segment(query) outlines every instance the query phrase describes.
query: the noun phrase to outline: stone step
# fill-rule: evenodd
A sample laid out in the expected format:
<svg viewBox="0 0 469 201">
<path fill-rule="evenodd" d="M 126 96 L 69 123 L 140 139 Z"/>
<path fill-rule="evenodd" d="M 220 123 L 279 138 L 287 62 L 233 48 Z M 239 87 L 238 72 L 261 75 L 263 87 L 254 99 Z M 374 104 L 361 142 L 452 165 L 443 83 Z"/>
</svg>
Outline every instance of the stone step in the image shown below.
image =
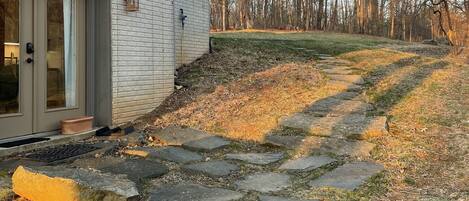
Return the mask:
<svg viewBox="0 0 469 201">
<path fill-rule="evenodd" d="M 36 201 L 67 200 L 95 200 L 98 198 L 101 200 L 120 200 L 124 201 L 138 198 L 139 194 L 135 183 L 129 180 L 123 175 L 115 175 L 96 171 L 77 168 L 68 168 L 59 166 L 53 167 L 36 167 L 32 168 L 21 166 L 15 171 L 12 178 L 13 186 L 13 191 L 18 195 L 29 200 Z"/>
<path fill-rule="evenodd" d="M 235 181 L 235 185 L 238 190 L 255 191 L 263 193 L 276 192 L 292 186 L 292 184 L 290 176 L 286 174 L 276 173 L 257 173 L 252 175 L 247 176 L 243 179 L 236 182 Z"/>
<path fill-rule="evenodd" d="M 147 201 L 226 201 L 239 200 L 243 198 L 244 194 L 234 191 L 220 188 L 211 188 L 204 186 L 196 184 L 179 184 L 175 185 L 165 185 L 150 192 L 150 195 Z"/>
<path fill-rule="evenodd" d="M 347 68 L 343 69 L 345 68 L 335 68 L 331 69 L 324 69 L 323 72 L 329 75 L 348 75 L 359 74 L 354 72 L 354 71 Z"/>
<path fill-rule="evenodd" d="M 309 182 L 309 185 L 314 188 L 331 187 L 346 190 L 352 191 L 358 188 L 371 178 L 384 170 L 384 168 L 382 165 L 371 162 L 352 162 L 339 167 L 330 172 L 329 172 L 318 178 Z"/>
<path fill-rule="evenodd" d="M 189 142 L 212 136 L 211 134 L 198 130 L 190 128 L 184 128 L 173 126 L 171 126 L 166 128 L 158 130 L 150 134 L 149 135 L 149 136 L 154 138 L 158 141 L 165 145 L 180 146 L 185 143 Z"/>
<path fill-rule="evenodd" d="M 139 159 L 128 159 L 113 157 L 105 157 L 103 158 L 95 158 L 79 159 L 73 162 L 72 166 L 83 168 L 89 168 L 98 170 L 114 174 L 122 174 L 126 175 L 131 180 L 135 182 L 139 182 L 148 179 L 156 178 L 161 176 L 169 172 L 169 169 L 164 165 L 158 162 L 154 161 Z"/>
<path fill-rule="evenodd" d="M 336 63 L 318 63 L 314 65 L 316 66 L 314 67 L 325 70 L 328 69 L 332 70 L 333 69 L 352 70 L 350 69 L 353 69 L 349 66 L 344 64 Z"/>
<path fill-rule="evenodd" d="M 366 83 L 361 75 L 345 75 L 331 74 L 327 76 L 332 80 L 347 82 L 358 85 L 362 85 Z"/>
<path fill-rule="evenodd" d="M 252 164 L 261 165 L 266 165 L 277 162 L 283 159 L 284 157 L 284 153 L 242 153 L 240 154 L 227 154 L 226 153 L 225 158 L 231 160 L 237 160 Z"/>
<path fill-rule="evenodd" d="M 124 153 L 128 155 L 135 156 L 143 157 L 169 161 L 183 164 L 186 163 L 202 161 L 204 159 L 203 156 L 195 152 L 189 151 L 179 147 L 173 147 L 169 146 L 169 147 L 154 148 L 148 147 L 141 147 L 124 150 Z"/>
<path fill-rule="evenodd" d="M 207 137 L 192 141 L 181 144 L 186 149 L 194 151 L 207 152 L 213 151 L 227 146 L 230 145 L 230 141 L 228 141 L 220 137 L 214 136 L 209 136 L 211 137 Z"/>
<path fill-rule="evenodd" d="M 336 59 L 322 60 L 318 62 L 320 63 L 335 64 L 349 65 L 353 65 L 353 63 L 347 60 L 335 58 Z"/>
<path fill-rule="evenodd" d="M 325 137 L 345 138 L 352 139 L 363 140 L 384 135 L 388 133 L 387 118 L 382 116 L 374 117 L 368 117 L 364 115 L 347 115 L 339 117 L 318 117 L 302 113 L 297 114 L 282 120 L 280 124 L 283 127 L 297 129 L 301 130 L 311 135 Z"/>
<path fill-rule="evenodd" d="M 319 116 L 339 116 L 355 114 L 365 114 L 373 110 L 374 108 L 372 105 L 362 101 L 350 100 L 343 100 L 335 98 L 333 95 L 332 97 L 319 100 L 313 103 L 305 109 L 304 108 L 304 113 L 313 114 Z"/>
<path fill-rule="evenodd" d="M 332 96 L 332 98 L 342 100 L 351 100 L 360 101 L 364 101 L 365 98 L 359 93 L 355 92 L 351 92 L 345 91 L 347 92 L 341 92 Z"/>
<path fill-rule="evenodd" d="M 359 85 L 354 84 L 350 82 L 341 81 L 335 80 L 328 80 L 325 86 L 325 88 L 333 90 L 342 91 L 361 92 L 363 89 L 363 87 Z"/>
<path fill-rule="evenodd" d="M 328 138 L 312 136 L 274 136 L 267 136 L 264 143 L 276 146 L 278 146 L 293 150 L 303 150 L 315 153 L 324 154 L 333 154 L 339 156 L 349 156 L 357 158 L 367 158 L 370 156 L 370 152 L 377 146 L 375 144 L 364 141 L 349 140 L 334 138 Z"/>
<path fill-rule="evenodd" d="M 306 172 L 311 171 L 316 169 L 330 164 L 336 162 L 336 160 L 327 156 L 308 156 L 310 157 L 305 157 L 286 161 L 286 162 L 282 164 L 279 168 L 281 170 L 285 170 L 289 172 Z"/>
<path fill-rule="evenodd" d="M 228 162 L 226 161 L 207 161 L 209 162 L 204 162 L 187 165 L 186 165 L 181 168 L 188 172 L 191 172 L 203 174 L 212 177 L 221 177 L 230 175 L 232 172 L 239 171 L 239 166 Z"/>
</svg>

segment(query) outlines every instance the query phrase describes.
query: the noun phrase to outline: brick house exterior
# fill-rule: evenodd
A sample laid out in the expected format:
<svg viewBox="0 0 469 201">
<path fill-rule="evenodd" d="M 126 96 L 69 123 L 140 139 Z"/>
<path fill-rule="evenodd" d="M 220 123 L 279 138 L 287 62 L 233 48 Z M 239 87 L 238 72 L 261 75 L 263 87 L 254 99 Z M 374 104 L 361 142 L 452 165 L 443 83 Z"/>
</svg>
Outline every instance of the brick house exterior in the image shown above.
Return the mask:
<svg viewBox="0 0 469 201">
<path fill-rule="evenodd" d="M 111 38 L 112 44 L 112 120 L 113 124 L 120 124 L 136 118 L 152 110 L 160 104 L 166 97 L 172 93 L 174 86 L 174 68 L 184 64 L 189 63 L 208 51 L 209 45 L 209 16 L 210 8 L 208 0 L 141 0 L 139 12 L 126 12 L 123 0 L 112 0 L 112 9 L 111 18 L 112 34 Z M 181 9 L 187 17 L 183 30 L 181 19 Z"/>
<path fill-rule="evenodd" d="M 105 21 L 100 17 L 101 13 L 95 12 L 97 26 L 96 37 L 99 38 L 101 23 L 106 27 L 110 27 L 110 55 L 106 55 L 110 60 L 111 83 L 100 83 L 100 80 L 96 79 L 96 84 L 111 87 L 112 93 L 108 93 L 101 88 L 97 90 L 97 94 L 107 94 L 111 100 L 99 100 L 99 97 L 95 98 L 95 109 L 91 111 L 96 118 L 98 124 L 107 125 L 118 125 L 135 119 L 151 111 L 161 104 L 163 100 L 173 92 L 174 86 L 174 72 L 176 68 L 184 64 L 190 63 L 209 51 L 210 0 L 140 0 L 139 10 L 132 12 L 126 11 L 125 0 L 109 0 L 104 6 L 101 2 L 97 4 L 95 10 L 100 10 L 109 6 L 110 12 L 106 17 L 110 16 L 110 21 Z M 188 16 L 184 21 L 184 27 L 181 19 L 181 15 Z M 101 66 L 100 61 L 96 61 L 95 66 Z M 106 77 L 97 72 L 95 76 Z M 97 43 L 96 46 L 106 45 Z"/>
<path fill-rule="evenodd" d="M 60 0 L 34 1 L 10 0 L 0 2 L 0 128 L 0 143 L 40 136 L 48 136 L 60 133 L 62 120 L 80 119 L 85 116 L 93 116 L 95 127 L 110 126 L 117 126 L 136 119 L 153 110 L 163 102 L 174 90 L 174 77 L 177 67 L 191 62 L 209 51 L 210 0 Z"/>
</svg>

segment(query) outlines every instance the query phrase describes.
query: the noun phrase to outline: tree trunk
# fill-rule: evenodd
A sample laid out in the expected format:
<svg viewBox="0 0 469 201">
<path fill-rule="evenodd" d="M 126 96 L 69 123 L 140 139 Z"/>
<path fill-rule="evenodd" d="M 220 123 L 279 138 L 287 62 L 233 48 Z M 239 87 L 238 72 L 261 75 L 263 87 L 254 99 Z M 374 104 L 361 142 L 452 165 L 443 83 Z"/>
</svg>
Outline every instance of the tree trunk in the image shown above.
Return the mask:
<svg viewBox="0 0 469 201">
<path fill-rule="evenodd" d="M 222 30 L 225 31 L 226 31 L 226 9 L 227 11 L 226 5 L 226 1 L 228 0 L 221 0 L 222 2 Z"/>
</svg>

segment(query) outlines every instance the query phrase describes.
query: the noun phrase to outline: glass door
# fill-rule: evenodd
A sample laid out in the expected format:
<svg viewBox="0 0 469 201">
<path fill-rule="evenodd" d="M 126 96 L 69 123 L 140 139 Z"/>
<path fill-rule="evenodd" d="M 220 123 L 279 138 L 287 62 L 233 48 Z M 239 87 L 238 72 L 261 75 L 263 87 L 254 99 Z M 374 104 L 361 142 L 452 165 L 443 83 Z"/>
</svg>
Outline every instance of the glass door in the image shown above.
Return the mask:
<svg viewBox="0 0 469 201">
<path fill-rule="evenodd" d="M 33 72 L 32 53 L 26 50 L 27 44 L 33 42 L 33 21 L 32 23 L 33 4 L 33 0 L 0 0 L 0 139 L 16 137 L 33 133 Z"/>
<path fill-rule="evenodd" d="M 84 0 L 35 0 L 35 34 L 36 45 L 39 49 L 35 56 L 35 70 L 36 82 L 35 89 L 37 100 L 35 103 L 36 117 L 35 124 L 35 132 L 43 132 L 55 130 L 59 128 L 60 120 L 76 117 L 83 116 L 85 107 L 85 86 L 84 82 L 85 78 L 85 29 Z"/>
<path fill-rule="evenodd" d="M 85 0 L 0 0 L 0 140 L 33 134 L 59 130 L 60 120 L 83 116 L 85 112 L 85 7 Z"/>
</svg>

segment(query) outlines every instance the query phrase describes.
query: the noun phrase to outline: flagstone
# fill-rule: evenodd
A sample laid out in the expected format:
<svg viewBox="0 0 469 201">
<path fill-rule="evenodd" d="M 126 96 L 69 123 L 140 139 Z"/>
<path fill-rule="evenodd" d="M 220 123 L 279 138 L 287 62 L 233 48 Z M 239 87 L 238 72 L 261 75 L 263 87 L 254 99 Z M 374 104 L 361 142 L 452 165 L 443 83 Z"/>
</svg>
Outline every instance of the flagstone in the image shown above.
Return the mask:
<svg viewBox="0 0 469 201">
<path fill-rule="evenodd" d="M 280 166 L 279 169 L 282 170 L 286 170 L 292 172 L 304 172 L 311 171 L 318 168 L 328 165 L 334 162 L 336 162 L 336 160 L 327 156 L 308 156 L 310 157 L 305 157 L 287 161 Z"/>
<path fill-rule="evenodd" d="M 226 159 L 237 160 L 242 161 L 248 163 L 259 165 L 265 165 L 273 163 L 279 161 L 284 158 L 284 154 L 282 153 L 242 153 L 240 154 L 226 154 Z"/>
<path fill-rule="evenodd" d="M 320 177 L 309 182 L 309 185 L 314 188 L 331 187 L 352 191 L 358 188 L 371 178 L 384 170 L 384 168 L 382 165 L 370 162 L 352 162 L 339 167 L 330 172 L 327 173 Z"/>
<path fill-rule="evenodd" d="M 220 188 L 211 188 L 204 186 L 196 184 L 179 184 L 177 185 L 166 185 L 159 188 L 151 192 L 149 197 L 146 201 L 227 201 L 238 200 L 242 198 L 244 194 L 234 191 Z"/>
<path fill-rule="evenodd" d="M 165 145 L 169 145 L 180 146 L 185 143 L 192 141 L 197 140 L 208 137 L 212 136 L 211 135 L 205 132 L 198 130 L 190 128 L 185 128 L 173 126 L 171 126 L 166 128 L 158 130 L 153 133 L 149 134 L 149 135 Z"/>
<path fill-rule="evenodd" d="M 289 175 L 277 173 L 257 173 L 252 175 L 247 176 L 242 180 L 235 182 L 236 188 L 240 190 L 256 191 L 264 193 L 280 191 L 281 190 L 293 186 Z"/>
<path fill-rule="evenodd" d="M 220 137 L 216 136 L 210 136 L 212 137 L 208 137 L 188 142 L 184 143 L 182 146 L 187 149 L 189 150 L 196 151 L 213 151 L 227 146 L 230 145 L 230 141 L 228 141 Z"/>
<path fill-rule="evenodd" d="M 218 177 L 227 176 L 231 174 L 232 172 L 237 171 L 239 170 L 239 166 L 228 162 L 226 161 L 207 161 L 209 162 L 204 162 L 187 165 L 183 166 L 183 169 L 189 172 L 201 173 L 202 174 L 212 177 Z"/>
</svg>

